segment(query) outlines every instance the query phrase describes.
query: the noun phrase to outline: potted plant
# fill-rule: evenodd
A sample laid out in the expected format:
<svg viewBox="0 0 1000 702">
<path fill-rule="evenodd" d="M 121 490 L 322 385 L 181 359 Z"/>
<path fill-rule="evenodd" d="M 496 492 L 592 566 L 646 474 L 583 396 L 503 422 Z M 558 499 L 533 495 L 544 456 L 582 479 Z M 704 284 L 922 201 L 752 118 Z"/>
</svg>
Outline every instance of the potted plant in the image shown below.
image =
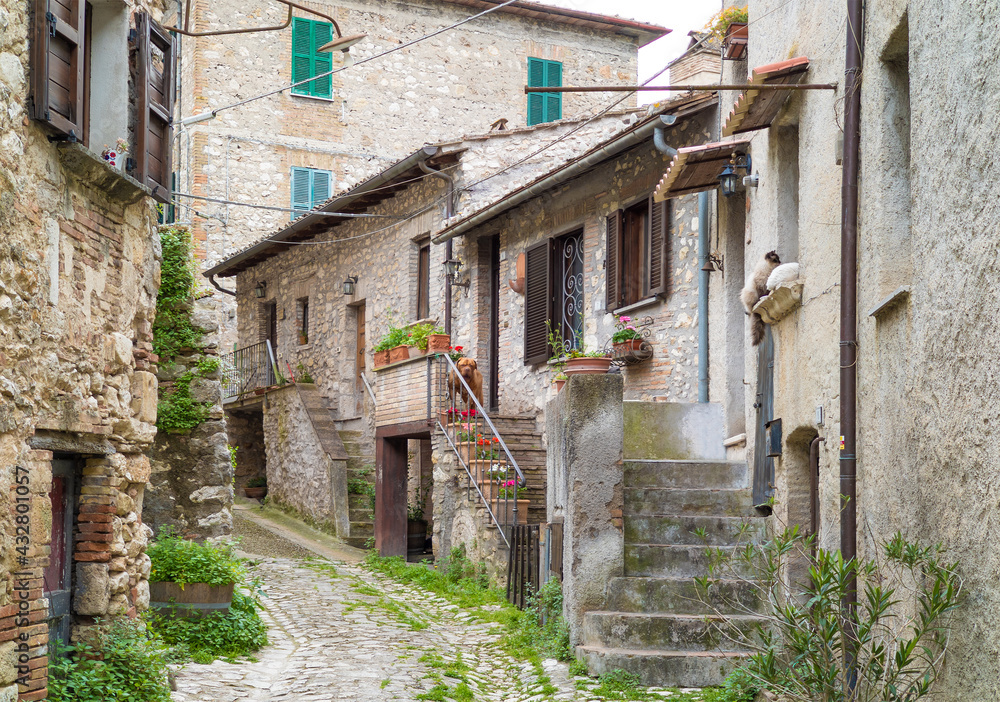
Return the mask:
<svg viewBox="0 0 1000 702">
<path fill-rule="evenodd" d="M 565 372 L 558 372 L 553 376 L 552 380 L 552 384 L 555 388 L 557 393 L 561 391 L 565 384 L 568 379 L 568 377 Z"/>
<path fill-rule="evenodd" d="M 529 499 L 518 499 L 518 493 L 521 488 L 518 487 L 516 478 L 512 478 L 502 482 L 497 489 L 496 515 L 498 520 L 501 524 L 527 524 Z M 516 505 L 516 521 L 515 518 L 515 503 Z"/>
<path fill-rule="evenodd" d="M 267 493 L 267 482 L 266 477 L 257 477 L 248 481 L 244 489 L 244 493 L 247 498 L 254 499 L 261 499 L 265 497 Z"/>
<path fill-rule="evenodd" d="M 308 345 L 308 333 L 304 331 L 299 331 L 298 336 L 299 346 Z"/>
<path fill-rule="evenodd" d="M 706 26 L 715 37 L 722 42 L 724 59 L 741 59 L 745 55 L 748 37 L 748 10 L 744 7 L 727 7 L 715 15 Z"/>
<path fill-rule="evenodd" d="M 128 151 L 128 141 L 122 138 L 118 138 L 114 147 L 105 147 L 101 154 L 103 159 L 107 162 L 114 168 L 120 170 L 124 169 L 126 158 Z"/>
<path fill-rule="evenodd" d="M 150 592 L 150 607 L 162 614 L 173 617 L 198 618 L 216 612 L 227 612 L 232 601 L 234 587 L 245 575 L 242 561 L 236 557 L 228 544 L 199 543 L 181 538 L 171 529 L 165 528 L 158 539 L 151 544 L 147 552 L 152 563 L 149 576 Z"/>
<path fill-rule="evenodd" d="M 401 328 L 390 328 L 387 335 L 389 346 L 389 362 L 394 363 L 408 359 L 409 355 L 407 344 L 408 340 L 407 332 Z"/>
<path fill-rule="evenodd" d="M 427 491 L 421 491 L 418 486 L 414 496 L 414 502 L 407 502 L 407 551 L 409 555 L 418 555 L 423 553 L 426 541 L 427 523 L 424 519 L 424 502 L 426 498 Z"/>
<path fill-rule="evenodd" d="M 448 352 L 450 349 L 450 335 L 446 333 L 443 328 L 435 327 L 428 335 L 428 352 L 435 353 Z"/>
<path fill-rule="evenodd" d="M 435 327 L 429 323 L 420 323 L 412 326 L 409 333 L 410 343 L 420 352 L 416 355 L 423 355 L 427 353 L 429 349 L 429 338 L 431 334 L 435 332 Z"/>
<path fill-rule="evenodd" d="M 315 382 L 308 370 L 300 361 L 296 366 L 297 376 L 296 382 L 299 384 L 312 384 Z"/>
<path fill-rule="evenodd" d="M 587 351 L 586 345 L 580 333 L 577 337 L 576 343 L 572 348 L 564 341 L 560 329 L 553 330 L 550 324 L 548 337 L 550 346 L 557 352 L 549 361 L 551 365 L 564 367 L 563 373 L 567 376 L 593 374 L 606 374 L 611 366 L 611 360 L 604 351 Z"/>
</svg>

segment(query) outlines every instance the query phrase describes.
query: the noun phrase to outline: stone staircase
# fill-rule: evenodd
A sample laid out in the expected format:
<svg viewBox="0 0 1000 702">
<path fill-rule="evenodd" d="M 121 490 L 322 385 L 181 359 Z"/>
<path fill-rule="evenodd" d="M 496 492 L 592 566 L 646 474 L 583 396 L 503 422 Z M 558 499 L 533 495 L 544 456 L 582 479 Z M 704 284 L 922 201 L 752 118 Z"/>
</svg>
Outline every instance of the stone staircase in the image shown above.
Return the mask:
<svg viewBox="0 0 1000 702">
<path fill-rule="evenodd" d="M 339 434 L 347 454 L 347 465 L 350 535 L 343 540 L 350 545 L 359 548 L 365 548 L 368 540 L 374 536 L 374 510 L 375 456 L 373 442 L 364 439 L 362 432 L 341 430 Z M 352 486 L 358 487 L 362 482 L 371 486 L 371 496 L 350 491 Z"/>
<path fill-rule="evenodd" d="M 537 420 L 531 416 L 509 415 L 498 415 L 489 417 L 525 475 L 526 488 L 520 495 L 530 500 L 528 515 L 528 523 L 533 524 L 544 523 L 546 519 L 546 452 L 542 444 L 541 434 L 537 428 Z"/>
<path fill-rule="evenodd" d="M 643 684 L 674 687 L 700 687 L 720 684 L 727 673 L 749 654 L 730 642 L 717 627 L 724 620 L 737 627 L 753 628 L 760 619 L 754 614 L 760 609 L 751 584 L 737 579 L 724 581 L 706 604 L 699 598 L 694 577 L 707 575 L 706 539 L 709 547 L 734 547 L 740 538 L 740 525 L 750 519 L 743 541 L 763 534 L 764 523 L 752 509 L 749 472 L 746 464 L 715 459 L 672 458 L 667 460 L 630 458 L 627 443 L 623 488 L 624 574 L 607 582 L 605 610 L 585 612 L 577 654 L 587 662 L 592 675 L 621 668 L 639 676 Z M 695 532 L 704 529 L 704 539 Z"/>
</svg>

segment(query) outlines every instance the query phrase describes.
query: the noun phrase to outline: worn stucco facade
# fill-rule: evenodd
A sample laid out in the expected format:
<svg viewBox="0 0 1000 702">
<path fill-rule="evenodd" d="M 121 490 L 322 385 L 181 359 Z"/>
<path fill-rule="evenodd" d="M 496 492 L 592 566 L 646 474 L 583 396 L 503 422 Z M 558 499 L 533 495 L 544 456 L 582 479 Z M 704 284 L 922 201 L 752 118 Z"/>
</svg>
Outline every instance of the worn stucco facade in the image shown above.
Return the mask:
<svg viewBox="0 0 1000 702">
<path fill-rule="evenodd" d="M 965 598 L 952 623 L 950 647 L 935 697 L 943 700 L 996 699 L 998 637 L 993 621 L 1000 596 L 996 576 L 998 560 L 988 541 L 996 518 L 995 388 L 996 270 L 991 233 L 995 228 L 995 129 L 988 117 L 996 101 L 997 75 L 982 58 L 997 51 L 997 37 L 967 30 L 979 25 L 984 3 L 945 2 L 932 5 L 889 0 L 866 5 L 861 96 L 858 315 L 858 549 L 863 557 L 873 556 L 880 543 L 899 530 L 905 538 L 925 545 L 943 543 L 965 579 Z M 839 382 L 841 171 L 838 152 L 843 111 L 842 89 L 793 95 L 770 129 L 757 132 L 752 145 L 754 168 L 762 179 L 735 207 L 746 209 L 746 230 L 725 226 L 730 202 L 722 206 L 724 237 L 745 237 L 747 272 L 765 251 L 776 248 L 784 261 L 799 261 L 804 284 L 802 306 L 771 327 L 775 341 L 775 416 L 783 419 L 784 455 L 776 464 L 776 516 L 799 524 L 808 519 L 807 444 L 813 435 L 826 439 L 820 450 L 820 543 L 827 548 L 840 547 Z M 830 2 L 808 9 L 760 1 L 750 5 L 750 67 L 802 55 L 810 59 L 808 83 L 844 82 L 845 4 Z M 753 387 L 746 396 L 748 434 L 753 452 Z M 746 349 L 746 380 L 756 379 L 756 355 Z"/>
<path fill-rule="evenodd" d="M 125 2 L 109 27 L 122 29 L 105 53 L 95 54 L 94 61 L 107 60 L 115 65 L 115 105 L 91 101 L 94 110 L 89 146 L 49 141 L 54 131 L 31 118 L 32 35 L 33 2 L 6 0 L 0 3 L 0 289 L 0 504 L 0 537 L 5 545 L 0 563 L 0 699 L 38 700 L 46 697 L 48 620 L 56 604 L 49 592 L 71 582 L 68 616 L 75 631 L 96 616 L 135 614 L 148 606 L 149 561 L 144 552 L 150 532 L 140 516 L 150 463 L 144 454 L 155 434 L 157 391 L 151 332 L 160 270 L 155 210 L 147 189 L 102 161 L 98 139 L 112 111 L 120 117 L 115 135 L 135 144 L 127 29 L 141 9 L 160 19 L 160 3 Z M 54 515 L 62 516 L 67 509 L 68 570 L 48 574 Z M 58 498 L 68 488 L 68 501 Z"/>
</svg>

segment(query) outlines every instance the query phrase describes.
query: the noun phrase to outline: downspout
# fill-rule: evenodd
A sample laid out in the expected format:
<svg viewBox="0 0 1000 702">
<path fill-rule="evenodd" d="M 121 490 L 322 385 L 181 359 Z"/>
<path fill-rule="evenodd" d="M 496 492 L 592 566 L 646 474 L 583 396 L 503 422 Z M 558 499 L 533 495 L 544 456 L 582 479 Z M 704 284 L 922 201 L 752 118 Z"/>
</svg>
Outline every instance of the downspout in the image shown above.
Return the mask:
<svg viewBox="0 0 1000 702">
<path fill-rule="evenodd" d="M 237 293 L 233 291 L 223 288 L 219 284 L 215 279 L 215 275 L 213 274 L 207 276 L 212 286 L 221 292 L 227 294 L 231 296 L 236 297 Z"/>
<path fill-rule="evenodd" d="M 857 310 L 858 236 L 857 232 L 859 199 L 858 188 L 860 144 L 861 76 L 863 57 L 863 17 L 862 0 L 847 0 L 847 39 L 845 69 L 844 147 L 842 187 L 840 380 L 840 410 L 841 436 L 840 462 L 841 522 L 841 553 L 845 562 L 855 561 L 857 553 L 857 457 L 856 453 L 857 369 Z M 856 569 L 842 603 L 847 613 L 845 651 L 845 661 L 850 689 L 856 685 L 855 631 L 857 596 Z"/>
<path fill-rule="evenodd" d="M 455 178 L 441 170 L 432 168 L 424 161 L 420 161 L 418 165 L 421 171 L 429 175 L 440 178 L 446 181 L 448 185 L 448 193 L 445 205 L 445 220 L 449 219 L 454 215 L 455 203 Z M 450 279 L 446 277 L 446 284 L 444 294 L 444 302 L 445 310 L 444 325 L 445 333 L 450 335 L 452 328 L 452 287 Z M 452 260 L 453 252 L 453 243 L 451 239 L 446 242 L 445 257 L 446 262 Z"/>
<path fill-rule="evenodd" d="M 707 268 L 709 259 L 709 192 L 704 191 L 699 193 L 699 229 L 698 236 L 699 260 L 702 265 L 699 274 L 698 297 L 698 370 L 699 374 L 698 389 L 698 402 L 703 403 L 709 403 L 709 281 L 710 272 Z"/>
</svg>

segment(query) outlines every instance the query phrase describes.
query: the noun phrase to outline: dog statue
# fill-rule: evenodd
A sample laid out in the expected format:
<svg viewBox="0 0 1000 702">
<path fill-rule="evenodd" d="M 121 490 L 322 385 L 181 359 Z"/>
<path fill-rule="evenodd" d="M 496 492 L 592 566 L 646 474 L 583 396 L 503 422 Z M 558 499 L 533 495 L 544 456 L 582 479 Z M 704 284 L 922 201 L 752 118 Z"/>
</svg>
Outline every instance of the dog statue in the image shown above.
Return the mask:
<svg viewBox="0 0 1000 702">
<path fill-rule="evenodd" d="M 470 400 L 466 389 L 462 384 L 457 375 L 460 374 L 480 404 L 483 405 L 483 377 L 474 358 L 462 357 L 455 363 L 458 373 L 451 371 L 448 384 L 452 407 L 456 405 L 456 397 L 461 396 L 462 404 L 468 404 Z"/>
</svg>

